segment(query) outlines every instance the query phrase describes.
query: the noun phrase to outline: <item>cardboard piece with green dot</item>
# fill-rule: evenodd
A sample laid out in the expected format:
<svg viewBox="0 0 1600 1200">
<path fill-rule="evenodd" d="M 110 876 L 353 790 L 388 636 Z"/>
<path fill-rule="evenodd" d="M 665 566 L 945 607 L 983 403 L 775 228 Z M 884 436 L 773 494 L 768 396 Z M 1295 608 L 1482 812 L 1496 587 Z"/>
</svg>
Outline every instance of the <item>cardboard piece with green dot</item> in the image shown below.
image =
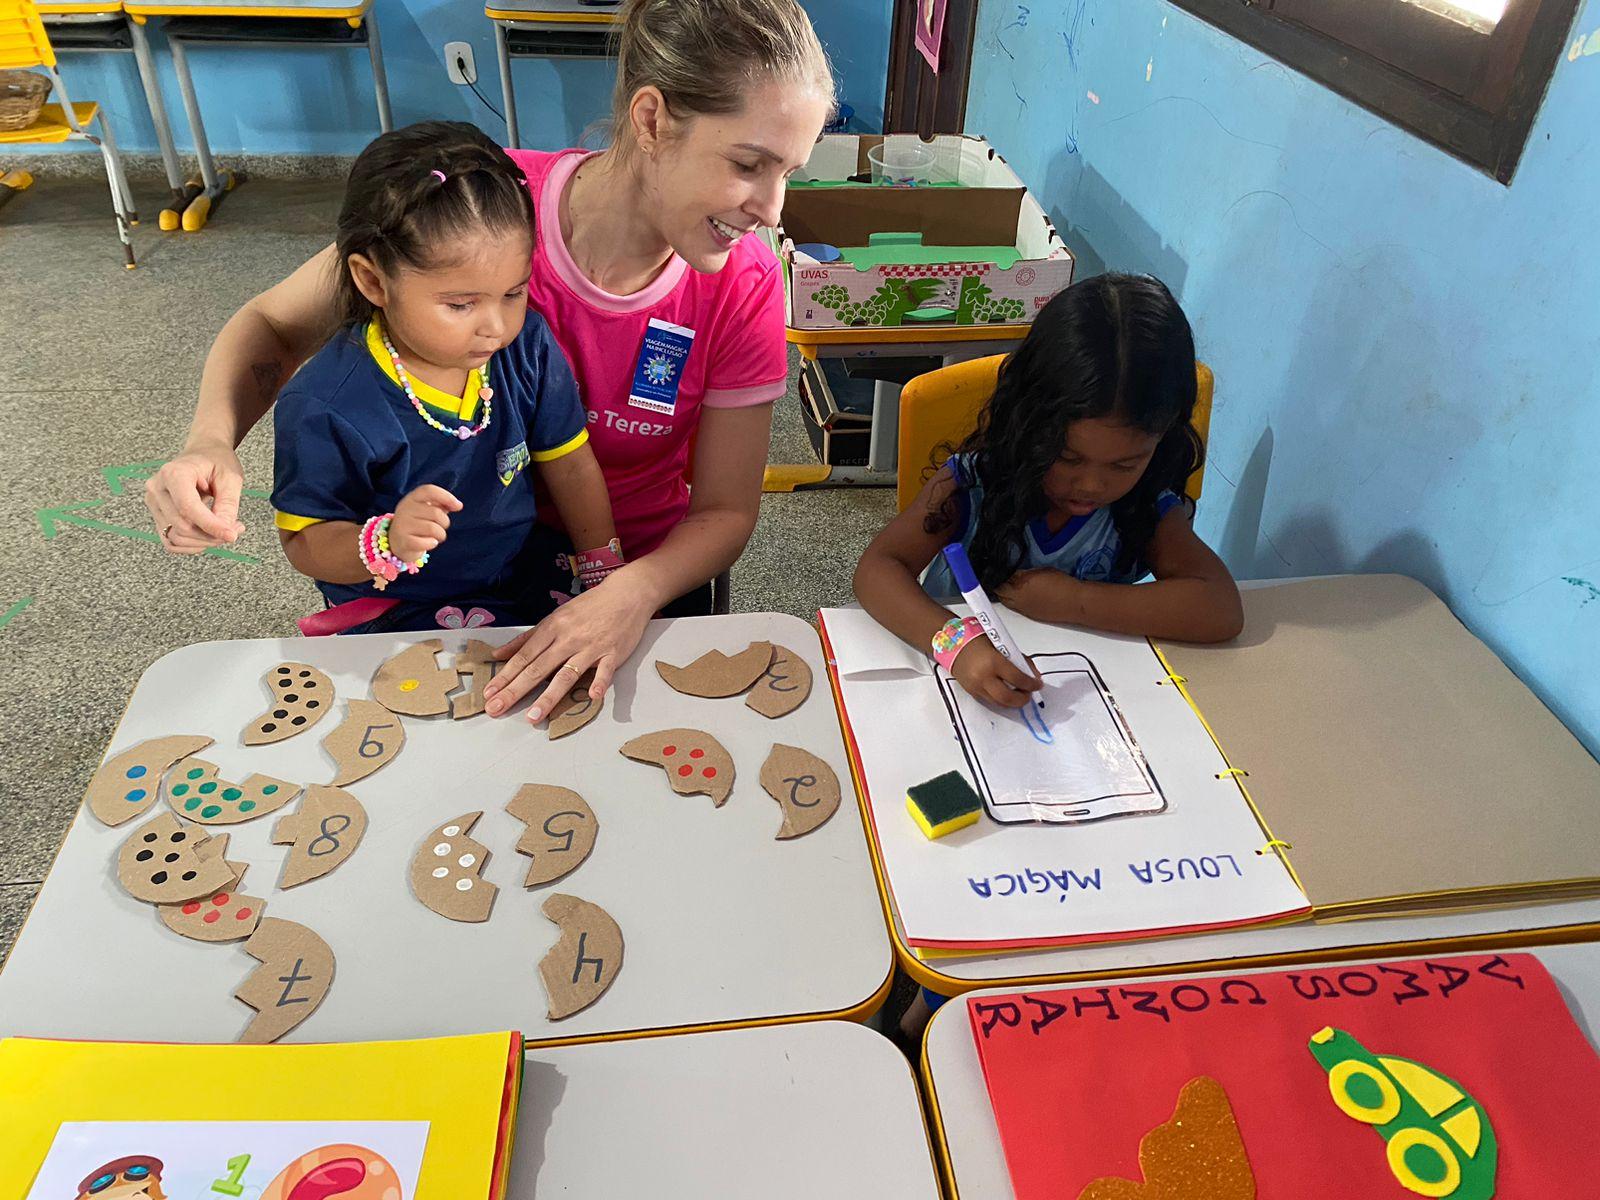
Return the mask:
<svg viewBox="0 0 1600 1200">
<path fill-rule="evenodd" d="M 179 762 L 166 777 L 165 790 L 169 806 L 185 819 L 208 825 L 237 824 L 267 815 L 285 806 L 299 794 L 301 788 L 296 784 L 254 773 L 239 784 L 218 778 L 218 767 L 204 760 L 191 757 Z"/>
<path fill-rule="evenodd" d="M 982 812 L 982 801 L 962 774 L 954 770 L 907 789 L 907 808 L 918 827 L 931 841 L 977 822 Z"/>
<path fill-rule="evenodd" d="M 196 735 L 174 735 L 141 742 L 107 759 L 95 773 L 85 793 L 84 802 L 94 816 L 106 825 L 114 827 L 144 815 L 157 801 L 161 777 L 175 762 L 199 752 L 212 744 L 212 738 Z"/>
</svg>

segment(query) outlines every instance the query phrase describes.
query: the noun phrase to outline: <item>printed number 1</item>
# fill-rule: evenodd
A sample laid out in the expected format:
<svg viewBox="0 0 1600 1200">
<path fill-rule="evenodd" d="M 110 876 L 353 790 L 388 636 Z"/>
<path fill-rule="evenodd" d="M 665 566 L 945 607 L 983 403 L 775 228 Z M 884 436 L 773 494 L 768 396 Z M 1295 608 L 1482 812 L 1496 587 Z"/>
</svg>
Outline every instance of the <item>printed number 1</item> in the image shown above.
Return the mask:
<svg viewBox="0 0 1600 1200">
<path fill-rule="evenodd" d="M 240 1197 L 243 1193 L 244 1189 L 240 1181 L 253 1156 L 244 1154 L 229 1159 L 226 1164 L 230 1173 L 226 1178 L 213 1181 L 211 1185 L 212 1192 L 232 1197 Z"/>
</svg>

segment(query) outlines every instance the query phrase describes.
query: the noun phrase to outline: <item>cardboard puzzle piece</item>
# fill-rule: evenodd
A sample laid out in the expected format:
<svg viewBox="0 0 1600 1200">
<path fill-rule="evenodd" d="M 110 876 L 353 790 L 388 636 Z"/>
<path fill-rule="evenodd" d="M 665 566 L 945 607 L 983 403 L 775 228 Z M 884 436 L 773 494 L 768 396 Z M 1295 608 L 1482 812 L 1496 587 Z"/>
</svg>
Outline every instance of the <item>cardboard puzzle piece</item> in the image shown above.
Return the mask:
<svg viewBox="0 0 1600 1200">
<path fill-rule="evenodd" d="M 440 668 L 434 656 L 444 646 L 440 639 L 434 638 L 413 644 L 382 663 L 375 674 L 372 684 L 373 698 L 393 713 L 415 716 L 441 715 L 450 710 L 449 695 L 458 685 L 457 672 L 452 668 Z"/>
<path fill-rule="evenodd" d="M 702 698 L 723 698 L 739 694 L 749 689 L 766 670 L 773 658 L 774 648 L 771 642 L 757 641 L 732 657 L 716 650 L 708 651 L 686 667 L 679 667 L 658 660 L 655 664 L 658 672 L 668 685 L 681 693 Z"/>
<path fill-rule="evenodd" d="M 338 772 L 333 782 L 335 786 L 347 786 L 373 773 L 397 756 L 405 744 L 404 726 L 397 717 L 376 701 L 368 699 L 353 699 L 348 702 L 346 718 L 322 741 L 322 748 L 334 759 Z"/>
<path fill-rule="evenodd" d="M 242 882 L 247 864 L 227 863 L 234 878 L 226 887 L 207 897 L 178 904 L 158 906 L 157 911 L 163 923 L 173 932 L 193 940 L 211 943 L 224 943 L 250 937 L 261 920 L 266 902 L 260 898 L 239 894 L 236 890 Z M 210 837 L 197 851 L 203 859 L 220 858 L 225 855 L 229 835 L 225 833 Z"/>
<path fill-rule="evenodd" d="M 1351 1034 L 1325 1026 L 1311 1036 L 1308 1049 L 1328 1076 L 1328 1089 L 1335 1106 L 1348 1117 L 1371 1127 L 1385 1141 L 1388 1168 L 1402 1187 L 1414 1193 L 1453 1200 L 1487 1200 L 1494 1195 L 1499 1146 L 1486 1110 L 1454 1081 L 1413 1060 L 1371 1052 Z"/>
<path fill-rule="evenodd" d="M 263 918 L 243 949 L 261 963 L 236 990 L 233 996 L 258 1011 L 238 1039 L 241 1044 L 271 1044 L 302 1023 L 317 1009 L 331 987 L 335 970 L 335 957 L 326 942 L 306 926 L 278 918 Z"/>
<path fill-rule="evenodd" d="M 161 777 L 175 762 L 194 754 L 212 744 L 213 739 L 198 735 L 175 735 L 141 742 L 109 758 L 94 774 L 85 793 L 84 802 L 92 814 L 103 823 L 113 827 L 144 815 L 157 800 Z"/>
<path fill-rule="evenodd" d="M 232 885 L 234 869 L 220 856 L 204 857 L 198 851 L 206 836 L 204 831 L 186 825 L 170 812 L 163 812 L 131 833 L 119 849 L 117 870 L 120 884 L 133 898 L 152 904 L 180 903 L 215 893 Z"/>
<path fill-rule="evenodd" d="M 673 791 L 681 795 L 708 794 L 718 808 L 726 802 L 734 783 L 734 763 L 728 752 L 709 734 L 696 730 L 677 728 L 644 735 L 631 740 L 621 747 L 621 753 L 633 760 L 661 766 L 666 772 Z"/>
<path fill-rule="evenodd" d="M 453 668 L 459 675 L 470 676 L 470 683 L 467 690 L 456 695 L 451 700 L 451 717 L 458 720 L 480 714 L 485 711 L 486 704 L 485 689 L 495 673 L 497 665 L 494 655 L 495 648 L 480 640 L 472 639 L 454 659 Z"/>
<path fill-rule="evenodd" d="M 411 887 L 418 900 L 433 911 L 451 920 L 474 923 L 488 919 L 498 890 L 497 886 L 482 879 L 481 873 L 488 856 L 487 848 L 467 835 L 483 814 L 479 811 L 465 814 L 432 830 L 412 859 L 410 870 Z"/>
<path fill-rule="evenodd" d="M 352 794 L 338 787 L 311 785 L 296 813 L 284 815 L 275 824 L 270 837 L 274 844 L 291 846 L 278 881 L 279 889 L 288 889 L 321 877 L 331 872 L 353 854 L 367 829 L 368 819 L 364 808 Z"/>
<path fill-rule="evenodd" d="M 1112 1176 L 1093 1181 L 1079 1193 L 1078 1200 L 1245 1200 L 1256 1200 L 1256 1183 L 1227 1094 L 1219 1081 L 1200 1075 L 1182 1086 L 1172 1119 L 1145 1134 L 1138 1147 L 1143 1183 Z"/>
<path fill-rule="evenodd" d="M 196 848 L 196 853 L 202 861 L 208 862 L 214 859 L 222 859 L 231 872 L 232 878 L 228 888 L 237 888 L 248 869 L 248 863 L 229 861 L 226 857 L 231 834 L 225 832 L 208 835 Z"/>
<path fill-rule="evenodd" d="M 400 1200 L 399 1174 L 387 1159 L 366 1147 L 350 1144 L 332 1144 L 319 1147 L 301 1155 L 281 1170 L 260 1194 L 260 1200 Z M 208 1194 L 208 1200 L 223 1190 L 215 1182 Z"/>
<path fill-rule="evenodd" d="M 797 747 L 776 744 L 759 772 L 761 785 L 779 804 L 782 811 L 782 823 L 776 840 L 787 840 L 804 836 L 827 822 L 840 806 L 841 792 L 838 777 L 829 764 L 810 752 Z"/>
<path fill-rule="evenodd" d="M 548 738 L 552 741 L 578 731 L 596 718 L 604 708 L 604 699 L 593 699 L 588 692 L 595 675 L 591 669 L 585 673 L 567 694 L 555 701 L 547 719 Z"/>
<path fill-rule="evenodd" d="M 799 708 L 808 698 L 812 687 L 812 673 L 808 664 L 799 654 L 781 645 L 776 645 L 771 661 L 746 696 L 745 706 L 773 720 L 786 715 Z"/>
<path fill-rule="evenodd" d="M 621 930 L 608 913 L 597 905 L 570 895 L 557 893 L 547 898 L 540 911 L 561 928 L 561 936 L 541 961 L 539 968 L 548 999 L 547 1017 L 553 1021 L 562 1020 L 590 1006 L 609 989 L 621 969 L 624 946 Z"/>
<path fill-rule="evenodd" d="M 204 760 L 191 757 L 180 762 L 173 768 L 166 781 L 166 796 L 173 810 L 186 818 L 207 825 L 236 824 L 268 815 L 292 801 L 301 790 L 298 785 L 259 774 L 252 774 L 241 783 L 232 783 L 218 778 L 218 767 Z"/>
<path fill-rule="evenodd" d="M 532 888 L 556 881 L 581 865 L 592 851 L 598 831 L 598 821 L 594 812 L 578 793 L 562 787 L 530 784 L 521 787 L 505 811 L 528 826 L 516 844 L 516 851 L 533 859 L 523 886 Z"/>
<path fill-rule="evenodd" d="M 333 706 L 336 691 L 330 678 L 319 669 L 304 663 L 284 662 L 270 669 L 263 678 L 272 699 L 267 711 L 250 723 L 240 736 L 244 745 L 272 744 L 287 739 L 317 724 Z"/>
</svg>

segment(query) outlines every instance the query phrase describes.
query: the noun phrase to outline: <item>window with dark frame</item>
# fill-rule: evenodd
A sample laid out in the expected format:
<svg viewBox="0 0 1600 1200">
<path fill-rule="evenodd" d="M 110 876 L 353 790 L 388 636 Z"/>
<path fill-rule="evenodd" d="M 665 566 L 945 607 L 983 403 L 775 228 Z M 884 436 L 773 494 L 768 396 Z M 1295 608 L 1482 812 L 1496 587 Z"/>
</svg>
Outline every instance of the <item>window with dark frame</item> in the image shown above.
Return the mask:
<svg viewBox="0 0 1600 1200">
<path fill-rule="evenodd" d="M 1564 49 L 1580 0 L 1169 0 L 1175 4 L 1505 183 L 1511 181 L 1547 86 Z"/>
</svg>

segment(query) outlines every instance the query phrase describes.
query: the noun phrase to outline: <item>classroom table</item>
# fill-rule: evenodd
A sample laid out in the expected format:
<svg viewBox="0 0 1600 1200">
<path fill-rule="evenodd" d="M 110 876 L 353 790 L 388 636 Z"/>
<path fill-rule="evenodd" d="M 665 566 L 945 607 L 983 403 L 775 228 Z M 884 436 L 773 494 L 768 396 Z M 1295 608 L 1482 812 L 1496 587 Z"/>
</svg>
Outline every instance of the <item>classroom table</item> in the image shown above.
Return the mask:
<svg viewBox="0 0 1600 1200">
<path fill-rule="evenodd" d="M 947 996 L 989 986 L 1024 987 L 1144 973 L 1171 973 L 1211 969 L 1248 970 L 1268 968 L 1288 963 L 1450 952 L 1600 939 L 1600 898 L 1435 913 L 1326 922 L 1300 921 L 1284 925 L 1246 927 L 1219 932 L 990 955 L 921 958 L 907 945 L 886 884 L 882 859 L 875 841 L 872 846 L 874 867 L 898 962 L 920 984 Z M 1323 716 L 1328 740 L 1351 740 L 1366 721 L 1381 720 L 1381 715 L 1355 705 L 1326 707 Z M 1296 580 L 1265 580 L 1240 583 L 1248 627 L 1252 594 Z M 1341 630 L 1330 626 L 1325 636 L 1337 640 Z M 871 826 L 861 797 L 862 821 Z"/>
<path fill-rule="evenodd" d="M 609 38 L 617 22 L 621 0 L 489 0 L 484 13 L 494 26 L 507 133 L 507 145 L 513 149 L 521 146 L 511 62 L 513 57 L 598 58 L 610 56 Z"/>
<path fill-rule="evenodd" d="M 275 817 L 232 825 L 228 859 L 252 864 L 238 891 L 266 900 L 266 915 L 303 923 L 328 941 L 337 963 L 327 1000 L 287 1041 L 375 1040 L 518 1028 L 531 1042 L 597 1039 L 792 1020 L 870 1017 L 888 993 L 892 962 L 862 829 L 848 803 L 848 767 L 814 629 L 780 613 L 653 621 L 594 722 L 555 742 L 520 717 L 403 718 L 407 744 L 394 761 L 346 789 L 364 804 L 371 823 L 357 851 L 331 874 L 285 892 L 274 885 L 285 851 L 268 843 Z M 164 801 L 142 818 L 111 829 L 80 809 L 0 977 L 0 1035 L 231 1042 L 252 1014 L 232 993 L 256 964 L 238 944 L 212 945 L 177 937 L 117 883 L 117 848 L 144 822 L 167 808 Z M 330 675 L 341 701 L 365 697 L 377 665 L 422 634 L 201 643 L 168 654 L 146 670 L 108 747 L 112 751 L 173 733 L 204 733 L 218 742 L 198 754 L 235 782 L 256 771 L 288 782 L 327 783 L 335 774 L 319 743 L 343 718 L 342 704 L 315 728 L 275 745 L 242 747 L 238 734 L 268 706 L 262 677 L 281 661 L 308 662 Z M 610 912 L 625 938 L 624 963 L 611 989 L 589 1008 L 560 1022 L 549 1021 L 537 966 L 559 932 L 538 910 L 552 892 L 576 895 Z M 714 647 L 731 653 L 763 638 L 787 646 L 809 662 L 815 681 L 809 700 L 788 716 L 769 721 L 735 698 L 709 701 L 672 692 L 651 666 L 656 659 L 684 665 Z M 526 827 L 503 810 L 522 784 L 552 783 L 578 791 L 598 815 L 598 838 L 588 861 L 550 886 L 524 891 L 528 860 L 513 849 Z M 483 878 L 500 887 L 490 919 L 478 924 L 451 921 L 421 905 L 408 888 L 409 863 L 433 829 L 480 809 L 485 814 L 470 835 L 489 848 Z M 833 766 L 846 795 L 833 819 L 805 837 L 779 842 L 780 809 L 759 785 L 760 765 L 777 742 L 808 748 Z M 625 759 L 618 748 L 636 735 L 679 727 L 699 728 L 722 740 L 738 768 L 732 795 L 721 809 L 707 797 L 674 795 L 662 768 Z M 473 636 L 498 644 L 516 631 L 438 632 L 448 654 Z"/>
<path fill-rule="evenodd" d="M 381 131 L 387 132 L 394 128 L 374 0 L 125 0 L 125 10 L 132 22 L 140 25 L 152 17 L 161 17 L 201 172 L 200 191 L 188 197 L 188 206 L 180 216 L 184 230 L 200 230 L 221 198 L 234 184 L 234 174 L 218 171 L 208 141 L 187 58 L 187 45 L 252 46 L 309 45 L 365 45 L 368 50 Z"/>
<path fill-rule="evenodd" d="M 545 1196 L 650 1197 L 654 1200 L 696 1200 L 710 1196 L 759 1195 L 769 1200 L 870 1196 L 882 1200 L 937 1200 L 940 1194 L 915 1081 L 904 1057 L 881 1035 L 848 1022 L 811 1023 L 532 1050 L 527 1053 L 509 1194 L 523 1200 Z"/>
<path fill-rule="evenodd" d="M 925 1033 L 922 1057 L 922 1074 L 930 1111 L 930 1121 L 950 1196 L 1002 1200 L 1014 1195 L 969 1022 L 964 998 L 947 1004 L 936 1012 Z M 1595 1029 L 1600 1020 L 1600 946 L 1586 943 L 1550 945 L 1531 949 L 1555 978 L 1576 1020 L 1597 1047 Z M 1234 973 L 1205 971 L 1183 977 L 1201 978 Z M 1397 957 L 1387 954 L 1359 961 L 1372 962 Z M 1511 945 L 1506 949 L 1527 950 L 1527 945 Z M 1009 987 L 994 990 L 995 995 L 1015 990 Z M 1422 956 L 1409 948 L 1403 957 Z M 1099 981 L 1087 978 L 1082 985 L 1093 986 Z M 1138 981 L 1119 977 L 1119 984 Z"/>
<path fill-rule="evenodd" d="M 131 50 L 150 114 L 169 187 L 175 199 L 182 197 L 184 181 L 147 36 L 142 23 L 128 16 L 122 0 L 41 0 L 36 6 L 57 54 Z"/>
</svg>

